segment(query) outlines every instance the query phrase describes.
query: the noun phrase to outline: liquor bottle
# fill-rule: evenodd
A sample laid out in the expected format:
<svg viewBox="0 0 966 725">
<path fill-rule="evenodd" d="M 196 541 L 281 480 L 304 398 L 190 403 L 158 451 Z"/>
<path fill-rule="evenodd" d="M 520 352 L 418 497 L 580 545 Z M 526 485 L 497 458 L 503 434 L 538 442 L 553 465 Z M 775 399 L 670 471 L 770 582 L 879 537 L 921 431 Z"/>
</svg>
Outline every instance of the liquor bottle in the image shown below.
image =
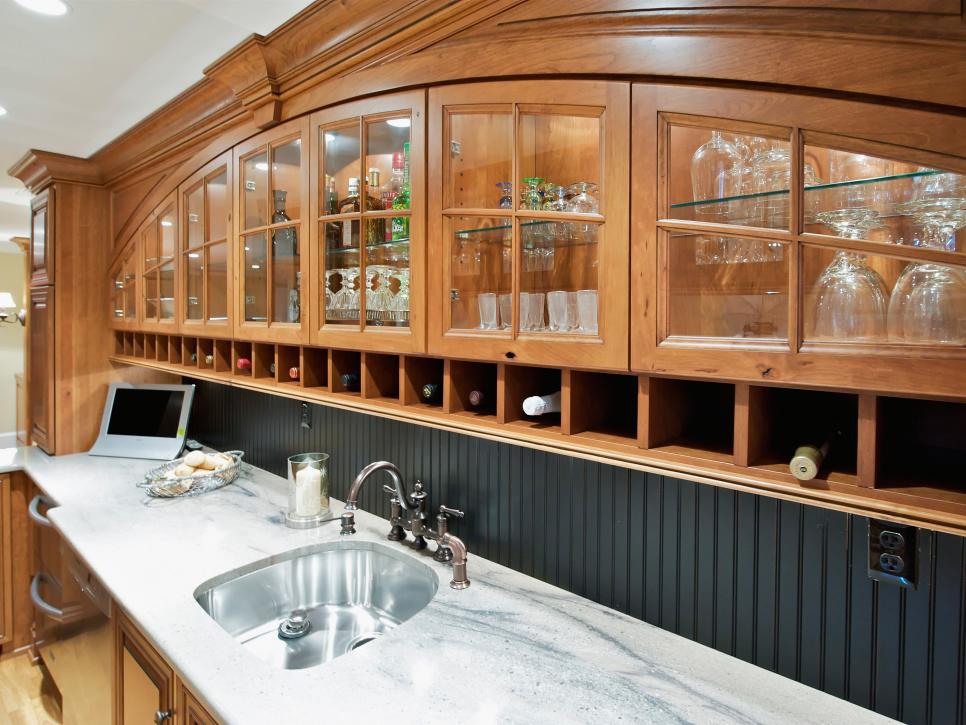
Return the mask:
<svg viewBox="0 0 966 725">
<path fill-rule="evenodd" d="M 559 412 L 561 409 L 561 393 L 558 391 L 549 395 L 539 396 L 530 396 L 523 401 L 522 407 L 523 411 L 526 415 L 533 416 L 544 415 Z"/>
<path fill-rule="evenodd" d="M 468 396 L 468 401 L 471 407 L 475 408 L 480 407 L 485 400 L 485 395 L 482 391 L 478 390 L 472 390 Z"/>
<path fill-rule="evenodd" d="M 289 368 L 288 373 L 290 380 L 296 381 L 299 380 L 299 376 L 300 374 L 298 366 L 293 366 Z"/>
<path fill-rule="evenodd" d="M 410 210 L 410 172 L 409 167 L 410 143 L 406 141 L 403 145 L 403 171 L 402 188 L 393 200 L 392 208 L 396 210 Z M 390 225 L 391 240 L 396 241 L 409 239 L 410 218 L 405 216 L 391 218 Z"/>
<path fill-rule="evenodd" d="M 272 235 L 273 246 L 275 251 L 275 255 L 294 256 L 298 254 L 296 229 L 292 226 L 287 228 L 275 230 Z M 273 193 L 275 210 L 272 216 L 272 225 L 291 221 L 285 211 L 285 205 L 287 193 L 285 190 L 275 189 Z"/>
<path fill-rule="evenodd" d="M 832 443 L 831 436 L 819 447 L 809 444 L 798 446 L 789 464 L 790 471 L 795 478 L 802 481 L 807 481 L 815 478 L 828 454 Z"/>
<path fill-rule="evenodd" d="M 343 387 L 346 391 L 355 392 L 359 390 L 359 375 L 354 373 L 346 373 L 341 376 L 340 380 Z"/>
<path fill-rule="evenodd" d="M 392 172 L 390 178 L 387 182 L 382 193 L 382 199 L 384 208 L 388 209 L 395 208 L 394 204 L 395 200 L 403 190 L 404 182 L 404 177 L 405 157 L 403 152 L 394 152 L 392 160 Z M 392 221 L 387 229 L 385 238 L 387 242 L 392 241 L 393 225 Z"/>
<path fill-rule="evenodd" d="M 338 212 L 344 214 L 344 213 L 359 212 L 361 208 L 359 192 L 360 192 L 360 180 L 356 177 L 350 177 L 348 180 L 348 196 L 338 202 Z M 342 248 L 348 248 L 353 247 L 352 228 L 352 220 L 347 220 L 343 222 L 342 237 Z"/>
<path fill-rule="evenodd" d="M 381 210 L 387 208 L 381 199 L 380 169 L 373 167 L 368 169 L 368 173 L 366 181 L 366 194 L 365 199 L 366 211 Z M 364 241 L 366 245 L 382 243 L 387 237 L 386 225 L 386 218 L 367 218 L 365 222 L 366 234 Z"/>
<path fill-rule="evenodd" d="M 326 188 L 325 206 L 327 214 L 334 214 L 339 213 L 338 199 L 335 184 L 335 179 L 330 176 L 327 181 Z"/>
<path fill-rule="evenodd" d="M 442 386 L 435 383 L 427 383 L 422 386 L 421 391 L 421 395 L 425 402 L 432 403 L 436 403 L 440 402 L 442 395 Z"/>
<path fill-rule="evenodd" d="M 251 359 L 244 357 L 239 357 L 236 361 L 236 369 L 246 371 L 251 369 Z"/>
</svg>

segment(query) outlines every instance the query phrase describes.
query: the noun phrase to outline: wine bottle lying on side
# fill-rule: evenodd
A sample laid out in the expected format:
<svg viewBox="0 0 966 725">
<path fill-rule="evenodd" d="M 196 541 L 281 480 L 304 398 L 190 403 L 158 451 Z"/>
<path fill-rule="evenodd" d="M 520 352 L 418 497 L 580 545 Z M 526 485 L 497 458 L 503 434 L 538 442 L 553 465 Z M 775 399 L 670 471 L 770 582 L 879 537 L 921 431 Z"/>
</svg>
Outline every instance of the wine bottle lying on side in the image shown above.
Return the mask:
<svg viewBox="0 0 966 725">
<path fill-rule="evenodd" d="M 522 404 L 523 411 L 526 415 L 533 416 L 545 415 L 561 411 L 561 393 L 558 391 L 549 395 L 537 396 L 531 396 L 525 399 Z"/>
</svg>

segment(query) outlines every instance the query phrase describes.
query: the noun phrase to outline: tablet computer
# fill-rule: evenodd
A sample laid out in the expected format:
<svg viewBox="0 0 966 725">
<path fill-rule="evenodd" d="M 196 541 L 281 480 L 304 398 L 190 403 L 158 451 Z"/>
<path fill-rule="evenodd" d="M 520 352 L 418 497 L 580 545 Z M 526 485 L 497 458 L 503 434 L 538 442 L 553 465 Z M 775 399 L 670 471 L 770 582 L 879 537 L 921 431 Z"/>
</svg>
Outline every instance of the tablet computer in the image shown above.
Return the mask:
<svg viewBox="0 0 966 725">
<path fill-rule="evenodd" d="M 89 455 L 169 460 L 179 456 L 184 443 L 195 385 L 184 385 L 112 383 L 109 388 L 98 437 Z"/>
</svg>

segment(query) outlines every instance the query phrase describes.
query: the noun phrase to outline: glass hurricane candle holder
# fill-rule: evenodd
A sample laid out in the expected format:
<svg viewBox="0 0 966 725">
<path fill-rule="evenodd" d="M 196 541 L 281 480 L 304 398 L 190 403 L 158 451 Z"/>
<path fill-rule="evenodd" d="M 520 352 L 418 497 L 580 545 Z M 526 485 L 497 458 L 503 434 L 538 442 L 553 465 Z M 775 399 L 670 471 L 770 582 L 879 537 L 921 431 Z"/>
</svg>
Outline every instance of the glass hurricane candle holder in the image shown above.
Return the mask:
<svg viewBox="0 0 966 725">
<path fill-rule="evenodd" d="M 329 512 L 328 469 L 329 455 L 324 453 L 303 453 L 288 457 L 288 510 L 286 514 L 286 525 L 292 528 L 312 528 L 322 524 Z"/>
</svg>

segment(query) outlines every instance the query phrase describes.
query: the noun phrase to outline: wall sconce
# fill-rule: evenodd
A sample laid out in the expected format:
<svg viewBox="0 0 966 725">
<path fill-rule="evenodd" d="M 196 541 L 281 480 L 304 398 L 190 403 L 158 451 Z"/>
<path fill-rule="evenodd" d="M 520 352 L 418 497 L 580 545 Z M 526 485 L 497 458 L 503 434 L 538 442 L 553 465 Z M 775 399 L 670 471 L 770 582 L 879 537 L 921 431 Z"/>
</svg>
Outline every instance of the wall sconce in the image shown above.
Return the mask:
<svg viewBox="0 0 966 725">
<path fill-rule="evenodd" d="M 18 322 L 25 327 L 26 311 L 22 309 L 15 315 L 9 310 L 16 310 L 17 306 L 11 293 L 7 292 L 0 292 L 0 323 L 8 323 L 12 324 Z"/>
</svg>

